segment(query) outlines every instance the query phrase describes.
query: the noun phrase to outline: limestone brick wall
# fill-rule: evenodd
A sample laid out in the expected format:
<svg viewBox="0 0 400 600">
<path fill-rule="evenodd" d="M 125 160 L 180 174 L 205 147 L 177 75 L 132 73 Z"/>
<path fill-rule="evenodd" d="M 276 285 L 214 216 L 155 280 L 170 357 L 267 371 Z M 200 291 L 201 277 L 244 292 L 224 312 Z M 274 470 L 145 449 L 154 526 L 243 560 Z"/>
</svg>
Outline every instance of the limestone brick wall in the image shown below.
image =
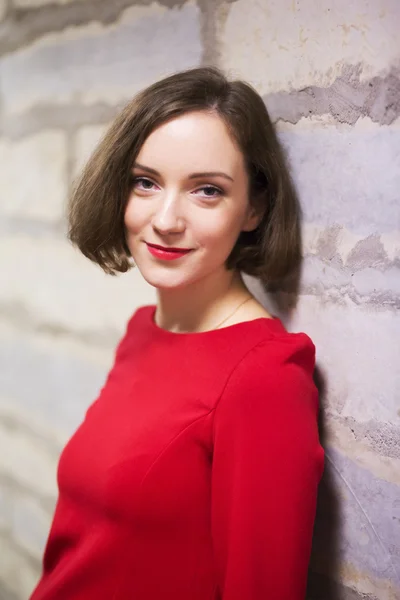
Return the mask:
<svg viewBox="0 0 400 600">
<path fill-rule="evenodd" d="M 305 259 L 297 308 L 286 322 L 289 329 L 306 331 L 316 343 L 321 397 L 321 432 L 326 450 L 326 470 L 320 493 L 309 585 L 309 600 L 394 600 L 400 597 L 400 272 L 400 4 L 395 0 L 300 0 L 187 0 L 141 0 L 0 0 L 0 592 L 1 600 L 27 599 L 40 574 L 40 561 L 54 508 L 57 460 L 62 446 L 79 423 L 102 384 L 113 357 L 113 350 L 127 319 L 136 307 L 155 300 L 154 291 L 134 272 L 116 278 L 108 277 L 76 252 L 65 240 L 65 204 L 73 179 L 118 109 L 140 88 L 173 71 L 203 64 L 217 64 L 231 74 L 248 79 L 264 97 L 287 151 L 304 212 Z"/>
</svg>

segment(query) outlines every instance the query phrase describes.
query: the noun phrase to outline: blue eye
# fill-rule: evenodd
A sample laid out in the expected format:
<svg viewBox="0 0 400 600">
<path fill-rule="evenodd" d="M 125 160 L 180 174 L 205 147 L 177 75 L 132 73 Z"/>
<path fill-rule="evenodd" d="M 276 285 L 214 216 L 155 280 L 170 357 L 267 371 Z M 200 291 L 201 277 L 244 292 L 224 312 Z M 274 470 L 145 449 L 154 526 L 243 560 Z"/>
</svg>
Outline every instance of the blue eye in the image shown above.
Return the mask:
<svg viewBox="0 0 400 600">
<path fill-rule="evenodd" d="M 224 192 L 220 189 L 215 186 L 211 185 L 205 185 L 192 192 L 196 195 L 199 195 L 205 198 L 211 199 L 220 197 Z M 158 187 L 154 182 L 149 179 L 145 177 L 139 176 L 141 177 L 132 177 L 132 187 L 139 191 L 153 191 L 155 187 Z"/>
<path fill-rule="evenodd" d="M 141 177 L 137 177 L 133 179 L 133 186 L 135 187 L 139 184 L 141 184 L 140 189 L 144 190 L 145 191 L 150 191 L 154 185 L 154 183 L 150 180 L 146 178 Z"/>
<path fill-rule="evenodd" d="M 208 185 L 202 187 L 197 190 L 198 191 L 202 190 L 204 192 L 204 196 L 208 198 L 214 198 L 220 196 L 223 192 L 218 188 L 214 186 L 210 186 Z"/>
</svg>

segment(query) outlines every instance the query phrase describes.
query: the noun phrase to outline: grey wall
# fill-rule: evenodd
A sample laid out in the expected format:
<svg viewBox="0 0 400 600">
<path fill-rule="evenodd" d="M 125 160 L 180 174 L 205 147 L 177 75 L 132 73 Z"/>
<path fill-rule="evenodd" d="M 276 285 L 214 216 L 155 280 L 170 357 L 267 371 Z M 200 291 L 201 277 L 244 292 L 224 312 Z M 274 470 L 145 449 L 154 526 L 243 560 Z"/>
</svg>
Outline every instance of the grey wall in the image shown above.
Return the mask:
<svg viewBox="0 0 400 600">
<path fill-rule="evenodd" d="M 135 272 L 118 278 L 107 277 L 66 244 L 64 215 L 65 203 L 72 180 L 119 107 L 139 89 L 171 71 L 207 63 L 219 64 L 230 74 L 248 79 L 264 97 L 289 156 L 304 212 L 305 260 L 297 309 L 286 320 L 288 328 L 305 331 L 316 341 L 322 410 L 321 431 L 326 449 L 326 470 L 320 494 L 309 587 L 309 600 L 374 599 L 391 600 L 400 597 L 400 371 L 399 367 L 400 217 L 400 4 L 394 0 L 278 1 L 270 0 L 132 2 L 128 0 L 0 0 L 0 275 L 0 599 L 26 599 L 36 582 L 56 496 L 55 472 L 60 448 L 77 425 L 103 381 L 126 319 L 138 305 L 155 301 L 154 293 Z"/>
</svg>

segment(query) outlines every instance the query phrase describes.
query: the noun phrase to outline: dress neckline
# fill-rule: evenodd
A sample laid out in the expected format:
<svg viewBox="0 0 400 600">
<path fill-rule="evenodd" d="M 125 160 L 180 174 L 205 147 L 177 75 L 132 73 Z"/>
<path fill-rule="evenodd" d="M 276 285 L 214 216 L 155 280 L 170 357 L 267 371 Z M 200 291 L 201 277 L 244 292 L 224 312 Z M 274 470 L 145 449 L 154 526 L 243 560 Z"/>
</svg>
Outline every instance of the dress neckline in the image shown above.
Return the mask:
<svg viewBox="0 0 400 600">
<path fill-rule="evenodd" d="M 149 324 L 153 331 L 162 335 L 176 338 L 180 337 L 201 336 L 203 337 L 231 333 L 250 327 L 265 325 L 273 332 L 283 332 L 285 329 L 281 321 L 278 317 L 274 316 L 272 318 L 264 317 L 258 317 L 254 319 L 243 321 L 217 329 L 208 330 L 201 332 L 173 332 L 162 328 L 156 324 L 155 319 L 156 305 L 150 305 L 148 308 L 148 314 Z"/>
</svg>

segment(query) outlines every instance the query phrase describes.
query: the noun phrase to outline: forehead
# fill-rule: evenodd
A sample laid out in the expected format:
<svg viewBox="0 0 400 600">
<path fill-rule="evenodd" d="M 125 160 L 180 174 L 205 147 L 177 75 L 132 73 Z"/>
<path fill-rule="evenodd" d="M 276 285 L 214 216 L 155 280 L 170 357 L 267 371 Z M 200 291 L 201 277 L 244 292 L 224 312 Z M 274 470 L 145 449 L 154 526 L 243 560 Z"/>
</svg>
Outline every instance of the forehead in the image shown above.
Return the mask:
<svg viewBox="0 0 400 600">
<path fill-rule="evenodd" d="M 182 115 L 165 123 L 152 132 L 145 141 L 137 157 L 138 162 L 158 170 L 203 171 L 222 170 L 231 174 L 244 169 L 244 159 L 242 153 L 230 134 L 224 122 L 218 115 L 201 112 L 194 112 Z"/>
</svg>

